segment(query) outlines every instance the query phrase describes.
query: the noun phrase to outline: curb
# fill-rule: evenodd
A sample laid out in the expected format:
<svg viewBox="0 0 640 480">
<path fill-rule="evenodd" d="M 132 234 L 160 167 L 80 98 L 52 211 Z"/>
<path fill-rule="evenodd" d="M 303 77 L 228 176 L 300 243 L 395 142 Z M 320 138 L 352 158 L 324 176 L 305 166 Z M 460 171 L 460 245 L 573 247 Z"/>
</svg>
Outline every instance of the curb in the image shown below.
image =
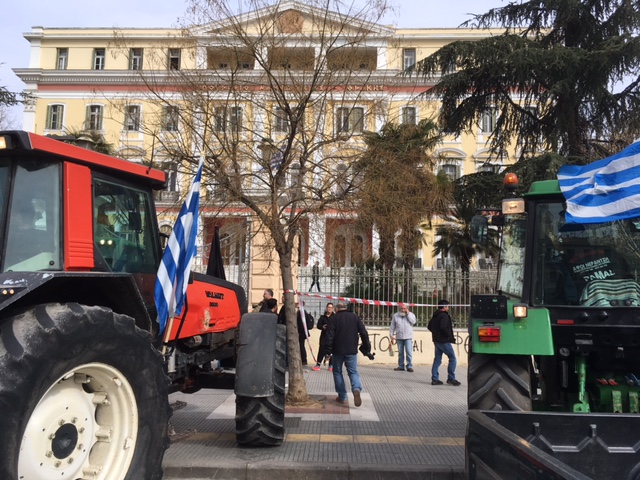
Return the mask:
<svg viewBox="0 0 640 480">
<path fill-rule="evenodd" d="M 464 468 L 446 466 L 426 465 L 381 466 L 379 465 L 338 463 L 330 465 L 288 462 L 258 462 L 241 465 L 236 462 L 231 462 L 226 465 L 222 462 L 214 467 L 173 467 L 169 466 L 165 468 L 164 480 L 201 480 L 213 478 L 223 480 L 368 480 L 374 478 L 378 480 L 465 480 Z"/>
</svg>

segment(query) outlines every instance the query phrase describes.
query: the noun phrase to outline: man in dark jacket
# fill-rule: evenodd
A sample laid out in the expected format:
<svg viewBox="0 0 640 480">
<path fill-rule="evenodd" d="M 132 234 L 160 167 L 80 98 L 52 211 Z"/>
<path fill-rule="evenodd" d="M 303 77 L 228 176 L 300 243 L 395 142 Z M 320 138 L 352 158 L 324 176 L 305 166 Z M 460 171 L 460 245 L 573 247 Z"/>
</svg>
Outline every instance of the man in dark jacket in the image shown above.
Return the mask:
<svg viewBox="0 0 640 480">
<path fill-rule="evenodd" d="M 329 354 L 332 354 L 333 373 L 335 388 L 339 396 L 335 399 L 339 403 L 346 404 L 348 400 L 345 382 L 342 371 L 343 363 L 346 367 L 354 397 L 354 403 L 357 408 L 362 404 L 361 396 L 362 386 L 357 367 L 358 335 L 362 341 L 364 351 L 371 351 L 371 346 L 368 333 L 361 319 L 355 313 L 346 311 L 346 305 L 342 303 L 337 303 L 337 313 L 330 318 L 327 333 L 327 343 Z"/>
<path fill-rule="evenodd" d="M 263 293 L 263 300 L 258 304 L 254 310 L 254 312 L 272 312 L 272 310 L 267 304 L 268 300 L 273 298 L 274 296 L 274 291 L 271 289 L 265 289 Z"/>
<path fill-rule="evenodd" d="M 329 357 L 329 371 L 333 371 L 331 359 L 330 355 L 328 354 L 327 337 L 327 332 L 330 318 L 334 315 L 334 307 L 333 303 L 328 303 L 324 314 L 318 319 L 317 327 L 321 332 L 319 342 L 319 347 L 316 366 L 312 367 L 314 371 L 319 371 L 321 368 L 321 364 L 326 357 Z"/>
<path fill-rule="evenodd" d="M 432 368 L 432 385 L 441 385 L 444 383 L 439 380 L 439 368 L 441 364 L 443 354 L 447 355 L 449 360 L 448 367 L 448 374 L 446 383 L 455 386 L 459 386 L 460 382 L 455 379 L 455 370 L 457 365 L 457 361 L 452 344 L 455 343 L 452 320 L 448 312 L 450 303 L 446 300 L 441 300 L 438 304 L 438 310 L 436 310 L 428 324 L 428 328 L 432 333 L 432 338 L 434 343 L 435 355 Z"/>
</svg>

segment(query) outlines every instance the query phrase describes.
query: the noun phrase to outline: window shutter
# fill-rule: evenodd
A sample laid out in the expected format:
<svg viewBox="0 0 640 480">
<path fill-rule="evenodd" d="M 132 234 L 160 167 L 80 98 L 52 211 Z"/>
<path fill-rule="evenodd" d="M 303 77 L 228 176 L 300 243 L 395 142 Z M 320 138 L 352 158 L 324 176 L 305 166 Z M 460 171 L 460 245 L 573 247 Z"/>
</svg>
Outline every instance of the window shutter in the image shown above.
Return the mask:
<svg viewBox="0 0 640 480">
<path fill-rule="evenodd" d="M 52 129 L 52 107 L 50 104 L 47 108 L 46 128 L 48 129 Z"/>
</svg>

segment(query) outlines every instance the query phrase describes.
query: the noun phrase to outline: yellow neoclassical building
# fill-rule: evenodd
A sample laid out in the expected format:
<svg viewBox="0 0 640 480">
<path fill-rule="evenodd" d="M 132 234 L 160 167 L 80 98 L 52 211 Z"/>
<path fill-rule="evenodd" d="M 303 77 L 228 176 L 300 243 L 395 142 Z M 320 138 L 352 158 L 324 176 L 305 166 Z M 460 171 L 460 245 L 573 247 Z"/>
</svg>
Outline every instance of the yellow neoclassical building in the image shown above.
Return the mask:
<svg viewBox="0 0 640 480">
<path fill-rule="evenodd" d="M 25 108 L 23 129 L 46 135 L 64 135 L 71 131 L 90 130 L 100 132 L 122 158 L 152 164 L 168 172 L 168 190 L 157 195 L 158 217 L 162 230 L 169 231 L 191 173 L 180 167 L 187 156 L 245 158 L 238 163 L 246 174 L 239 182 L 245 193 L 259 195 L 268 191 L 264 162 L 273 162 L 294 127 L 301 132 L 294 150 L 309 157 L 310 167 L 303 172 L 310 189 L 318 198 L 341 191 L 341 174 L 365 147 L 360 135 L 364 130 L 377 131 L 387 122 L 412 123 L 438 115 L 438 102 L 420 97 L 432 84 L 421 77 L 402 75 L 403 71 L 450 41 L 482 39 L 492 32 L 467 29 L 404 29 L 378 24 L 365 18 L 319 10 L 296 1 L 283 1 L 274 6 L 184 29 L 34 28 L 23 36 L 32 45 L 28 68 L 13 69 L 33 97 Z M 259 220 L 242 202 L 225 201 L 225 192 L 213 183 L 206 188 L 201 221 L 200 264 L 204 264 L 214 227 L 220 227 L 225 262 L 232 279 L 246 287 L 251 303 L 259 301 L 263 288 L 278 287 L 277 264 L 269 253 L 269 241 L 259 229 Z M 298 246 L 300 265 L 351 267 L 377 250 L 376 229 L 362 229 L 353 217 L 331 203 L 305 216 Z M 514 159 L 489 162 L 486 141 L 495 124 L 495 114 L 488 110 L 474 131 L 444 141 L 437 149 L 441 159 L 436 167 L 453 177 L 488 169 L 497 170 Z M 432 258 L 433 232 L 426 232 L 426 244 L 418 253 L 417 268 L 441 268 L 447 260 Z M 300 106 L 306 106 L 295 123 L 290 120 Z"/>
</svg>

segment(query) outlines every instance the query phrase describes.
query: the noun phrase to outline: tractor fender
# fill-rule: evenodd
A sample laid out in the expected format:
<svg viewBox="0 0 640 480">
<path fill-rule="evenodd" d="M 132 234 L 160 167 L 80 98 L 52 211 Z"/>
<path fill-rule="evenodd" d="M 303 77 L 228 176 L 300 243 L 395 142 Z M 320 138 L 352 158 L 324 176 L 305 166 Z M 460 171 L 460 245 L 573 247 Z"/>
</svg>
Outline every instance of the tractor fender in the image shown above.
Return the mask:
<svg viewBox="0 0 640 480">
<path fill-rule="evenodd" d="M 132 317 L 140 330 L 151 331 L 152 322 L 148 310 L 131 274 L 127 273 L 73 272 L 44 271 L 42 272 L 6 272 L 0 274 L 0 322 L 13 312 L 22 310 L 38 304 L 51 303 L 78 303 L 86 305 L 94 305 L 108 308 L 115 312 Z"/>
<path fill-rule="evenodd" d="M 235 395 L 249 397 L 268 397 L 274 394 L 273 374 L 275 366 L 277 327 L 277 315 L 268 312 L 246 313 L 241 318 L 237 348 Z"/>
</svg>

